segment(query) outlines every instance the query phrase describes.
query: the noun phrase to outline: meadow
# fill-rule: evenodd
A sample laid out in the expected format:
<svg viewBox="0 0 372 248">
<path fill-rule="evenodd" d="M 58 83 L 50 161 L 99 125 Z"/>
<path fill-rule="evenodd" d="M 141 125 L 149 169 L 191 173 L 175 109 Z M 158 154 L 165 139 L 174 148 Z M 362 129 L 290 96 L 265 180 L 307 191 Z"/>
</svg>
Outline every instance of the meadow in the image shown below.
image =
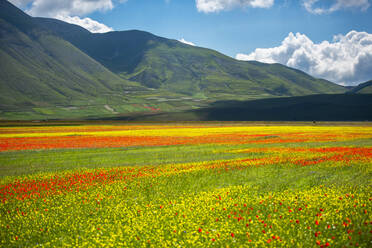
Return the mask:
<svg viewBox="0 0 372 248">
<path fill-rule="evenodd" d="M 118 124 L 113 122 L 100 124 L 13 126 L 0 126 L 0 247 L 92 247 L 98 246 L 113 247 L 372 247 L 372 242 L 372 126 L 365 124 L 315 125 L 311 123 L 270 125 L 242 123 L 218 123 Z"/>
</svg>

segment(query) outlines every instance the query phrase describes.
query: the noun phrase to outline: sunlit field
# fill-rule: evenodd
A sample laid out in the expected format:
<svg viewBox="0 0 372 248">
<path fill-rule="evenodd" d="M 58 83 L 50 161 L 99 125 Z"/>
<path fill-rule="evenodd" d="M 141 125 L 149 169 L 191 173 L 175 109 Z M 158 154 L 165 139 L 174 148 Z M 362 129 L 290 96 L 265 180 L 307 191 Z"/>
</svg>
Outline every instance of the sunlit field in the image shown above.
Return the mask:
<svg viewBox="0 0 372 248">
<path fill-rule="evenodd" d="M 210 124 L 201 123 L 197 124 L 159 124 L 93 125 L 0 127 L 0 247 L 90 247 L 95 246 L 120 247 L 372 247 L 372 126 L 362 125 L 346 126 L 288 125 Z"/>
</svg>

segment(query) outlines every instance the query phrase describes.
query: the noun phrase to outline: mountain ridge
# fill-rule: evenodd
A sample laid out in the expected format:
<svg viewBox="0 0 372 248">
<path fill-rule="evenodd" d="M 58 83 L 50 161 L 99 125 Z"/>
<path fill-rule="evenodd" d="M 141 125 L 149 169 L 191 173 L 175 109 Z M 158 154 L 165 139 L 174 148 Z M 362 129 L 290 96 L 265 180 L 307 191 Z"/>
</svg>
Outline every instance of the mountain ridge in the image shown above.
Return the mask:
<svg viewBox="0 0 372 248">
<path fill-rule="evenodd" d="M 116 31 L 100 34 L 92 33 L 82 27 L 55 19 L 34 17 L 30 17 L 7 1 L 0 0 L 0 91 L 0 119 L 9 119 L 78 118 L 101 117 L 153 111 L 183 111 L 207 106 L 215 101 L 232 100 L 245 100 L 261 98 L 331 93 L 344 93 L 343 87 L 321 79 L 316 79 L 301 71 L 278 64 L 266 64 L 253 61 L 249 62 L 236 60 L 211 49 L 191 46 L 178 41 L 154 35 L 140 30 Z"/>
<path fill-rule="evenodd" d="M 372 80 L 365 82 L 358 85 L 352 88 L 348 93 L 361 94 L 372 94 Z"/>
<path fill-rule="evenodd" d="M 148 32 L 138 30 L 116 31 L 100 34 L 88 33 L 84 31 L 79 33 L 75 25 L 70 27 L 66 24 L 52 19 L 36 18 L 38 23 L 50 28 L 58 35 L 67 40 L 112 71 L 128 80 L 135 81 L 151 88 L 162 88 L 174 92 L 186 94 L 197 91 L 203 91 L 212 96 L 213 92 L 220 91 L 229 92 L 231 88 L 239 87 L 243 82 L 248 94 L 250 90 L 275 95 L 300 95 L 318 93 L 338 93 L 343 92 L 343 88 L 325 80 L 316 79 L 301 71 L 278 64 L 266 64 L 255 61 L 239 61 L 211 49 L 187 45 L 175 40 L 168 39 L 154 35 Z M 71 28 L 71 32 L 65 31 Z M 238 92 L 242 91 L 241 86 Z"/>
</svg>

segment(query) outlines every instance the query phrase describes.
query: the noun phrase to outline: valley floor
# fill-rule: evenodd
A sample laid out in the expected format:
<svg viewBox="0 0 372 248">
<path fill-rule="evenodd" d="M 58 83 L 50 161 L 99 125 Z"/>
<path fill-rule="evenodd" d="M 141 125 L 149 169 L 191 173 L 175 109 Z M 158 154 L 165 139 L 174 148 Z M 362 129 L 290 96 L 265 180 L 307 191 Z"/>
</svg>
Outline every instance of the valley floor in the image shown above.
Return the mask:
<svg viewBox="0 0 372 248">
<path fill-rule="evenodd" d="M 0 239 L 1 247 L 54 247 L 58 246 L 157 247 L 178 246 L 189 247 L 371 247 L 372 175 L 372 125 L 368 123 L 286 123 L 242 122 L 136 123 L 114 122 L 62 122 L 0 122 Z"/>
</svg>

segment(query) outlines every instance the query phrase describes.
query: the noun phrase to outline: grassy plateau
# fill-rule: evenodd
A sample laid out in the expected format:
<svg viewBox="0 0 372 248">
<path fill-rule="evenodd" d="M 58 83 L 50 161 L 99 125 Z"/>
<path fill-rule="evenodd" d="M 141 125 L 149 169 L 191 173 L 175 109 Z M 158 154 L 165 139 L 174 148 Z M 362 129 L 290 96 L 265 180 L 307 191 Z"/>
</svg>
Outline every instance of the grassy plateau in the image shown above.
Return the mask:
<svg viewBox="0 0 372 248">
<path fill-rule="evenodd" d="M 324 123 L 271 124 L 259 123 L 125 123 L 114 122 L 88 123 L 59 123 L 3 123 L 0 128 L 0 247 L 7 247 L 185 247 L 371 247 L 372 233 L 371 203 L 372 153 L 372 126 L 368 123 L 340 124 Z"/>
</svg>

